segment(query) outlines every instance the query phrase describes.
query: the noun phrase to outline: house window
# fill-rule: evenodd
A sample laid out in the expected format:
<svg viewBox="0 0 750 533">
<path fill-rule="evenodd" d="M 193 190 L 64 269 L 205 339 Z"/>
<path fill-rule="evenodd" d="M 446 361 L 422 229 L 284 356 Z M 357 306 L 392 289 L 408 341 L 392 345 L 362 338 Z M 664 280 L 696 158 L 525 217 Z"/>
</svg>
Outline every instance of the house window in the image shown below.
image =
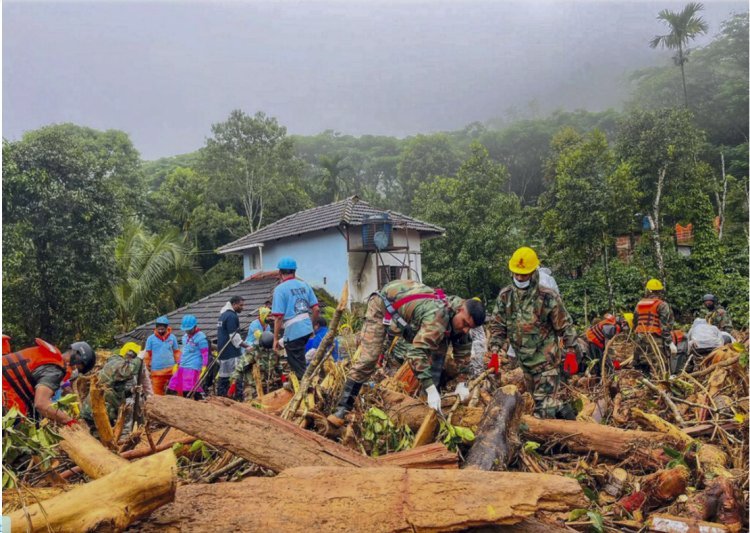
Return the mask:
<svg viewBox="0 0 750 533">
<path fill-rule="evenodd" d="M 402 273 L 404 268 L 400 266 L 380 266 L 378 270 L 378 283 L 379 287 L 381 287 L 393 280 L 401 279 Z"/>
</svg>

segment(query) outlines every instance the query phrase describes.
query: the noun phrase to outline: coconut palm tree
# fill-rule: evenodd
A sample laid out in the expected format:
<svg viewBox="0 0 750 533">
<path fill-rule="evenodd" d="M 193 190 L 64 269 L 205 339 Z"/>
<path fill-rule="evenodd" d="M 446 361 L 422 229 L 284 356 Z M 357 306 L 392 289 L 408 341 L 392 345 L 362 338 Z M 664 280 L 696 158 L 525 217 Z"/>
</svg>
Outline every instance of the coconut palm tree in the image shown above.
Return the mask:
<svg viewBox="0 0 750 533">
<path fill-rule="evenodd" d="M 153 314 L 159 313 L 159 307 L 174 306 L 175 302 L 164 301 L 173 299 L 174 283 L 184 283 L 196 275 L 197 269 L 193 257 L 192 248 L 175 229 L 159 234 L 151 234 L 146 230 L 141 222 L 130 222 L 116 242 L 114 252 L 118 275 L 111 285 L 117 308 L 117 318 L 122 332 L 129 331 L 146 312 Z"/>
<path fill-rule="evenodd" d="M 347 164 L 341 164 L 345 156 L 338 154 L 330 156 L 324 154 L 318 158 L 318 164 L 323 171 L 321 182 L 324 201 L 329 202 L 335 202 L 340 200 L 345 197 L 349 190 L 350 186 L 349 180 L 344 175 L 345 172 L 351 170 L 351 166 Z"/>
<path fill-rule="evenodd" d="M 704 9 L 703 3 L 689 2 L 682 11 L 676 12 L 669 10 L 662 10 L 658 15 L 657 19 L 667 24 L 671 30 L 669 34 L 655 36 L 650 42 L 651 48 L 662 47 L 677 51 L 674 57 L 675 64 L 681 67 L 682 82 L 684 94 L 685 106 L 688 107 L 688 101 L 684 69 L 684 65 L 687 61 L 687 44 L 699 35 L 704 34 L 708 31 L 708 24 L 696 14 Z"/>
</svg>

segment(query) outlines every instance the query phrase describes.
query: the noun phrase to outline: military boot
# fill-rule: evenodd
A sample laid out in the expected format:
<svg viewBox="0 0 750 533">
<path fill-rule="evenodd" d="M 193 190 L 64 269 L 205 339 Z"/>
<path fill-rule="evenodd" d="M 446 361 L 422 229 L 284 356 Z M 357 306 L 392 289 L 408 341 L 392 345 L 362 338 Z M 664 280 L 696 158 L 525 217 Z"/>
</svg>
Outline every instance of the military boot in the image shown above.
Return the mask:
<svg viewBox="0 0 750 533">
<path fill-rule="evenodd" d="M 359 393 L 362 386 L 362 384 L 349 379 L 347 379 L 335 412 L 327 417 L 328 422 L 329 422 L 336 427 L 343 427 L 345 415 L 353 408 L 355 400 Z"/>
</svg>

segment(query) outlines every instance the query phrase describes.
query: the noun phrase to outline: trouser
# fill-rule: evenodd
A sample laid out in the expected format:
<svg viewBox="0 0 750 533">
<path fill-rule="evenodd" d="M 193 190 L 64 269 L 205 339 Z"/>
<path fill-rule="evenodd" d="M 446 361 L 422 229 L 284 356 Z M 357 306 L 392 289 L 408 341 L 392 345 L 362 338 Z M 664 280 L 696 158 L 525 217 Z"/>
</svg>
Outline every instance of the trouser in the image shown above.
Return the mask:
<svg viewBox="0 0 750 533">
<path fill-rule="evenodd" d="M 361 336 L 360 357 L 352 366 L 347 377 L 357 383 L 363 383 L 369 379 L 375 371 L 379 357 L 383 351 L 383 347 L 386 336 L 387 329 L 383 322 L 385 306 L 381 298 L 374 295 L 369 298 Z"/>
<path fill-rule="evenodd" d="M 171 367 L 166 369 L 158 370 L 151 372 L 151 380 L 153 391 L 155 395 L 164 395 L 166 390 L 167 385 L 172 375 L 172 371 Z"/>
<path fill-rule="evenodd" d="M 179 393 L 172 389 L 167 388 L 165 395 L 174 395 L 178 396 L 187 397 L 190 395 L 190 391 L 184 391 L 183 393 Z M 197 401 L 202 400 L 206 397 L 202 392 L 194 391 L 192 394 L 192 398 Z"/>
<path fill-rule="evenodd" d="M 535 413 L 541 418 L 575 418 L 575 409 L 569 404 L 558 399 L 558 395 L 560 383 L 560 372 L 555 363 L 545 363 L 529 369 L 522 364 L 526 386 L 535 401 Z"/>
<path fill-rule="evenodd" d="M 303 337 L 289 341 L 285 341 L 284 346 L 286 352 L 288 364 L 298 379 L 302 379 L 306 369 L 305 350 L 306 343 L 312 335 L 310 334 Z"/>
<path fill-rule="evenodd" d="M 217 396 L 229 397 L 230 377 L 233 373 L 240 356 L 238 356 L 223 360 L 219 359 L 219 368 L 216 389 Z M 236 397 L 243 398 L 243 382 L 241 379 L 236 381 Z"/>
<path fill-rule="evenodd" d="M 596 361 L 592 368 L 591 373 L 593 375 L 601 374 L 601 364 L 604 354 L 604 350 L 598 346 L 588 341 L 587 345 L 588 357 L 588 361 Z M 611 350 L 606 362 L 607 371 L 610 372 L 614 370 L 613 362 L 611 358 L 612 354 Z"/>
<path fill-rule="evenodd" d="M 643 371 L 650 372 L 652 364 L 655 369 L 659 369 L 660 367 L 656 360 L 657 357 L 667 365 L 670 358 L 666 356 L 669 352 L 662 338 L 649 334 L 636 334 L 636 344 L 634 352 L 633 366 Z M 659 353 L 654 353 L 654 349 L 651 341 L 655 344 L 658 349 Z"/>
</svg>

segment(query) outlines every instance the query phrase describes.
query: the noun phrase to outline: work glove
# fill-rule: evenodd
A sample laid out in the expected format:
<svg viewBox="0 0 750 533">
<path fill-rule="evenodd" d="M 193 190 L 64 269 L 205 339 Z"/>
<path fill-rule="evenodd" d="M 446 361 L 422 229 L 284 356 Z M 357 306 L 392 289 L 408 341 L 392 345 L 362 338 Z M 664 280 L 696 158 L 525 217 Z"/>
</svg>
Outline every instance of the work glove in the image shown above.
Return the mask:
<svg viewBox="0 0 750 533">
<path fill-rule="evenodd" d="M 455 387 L 455 392 L 458 396 L 460 402 L 463 402 L 470 397 L 470 391 L 467 386 L 465 382 L 461 382 Z"/>
<path fill-rule="evenodd" d="M 147 353 L 147 351 L 145 350 L 141 350 L 137 355 L 138 358 L 142 360 L 144 360 Z"/>
<path fill-rule="evenodd" d="M 621 368 L 621 364 L 619 360 L 613 360 L 613 366 L 615 370 L 619 370 Z"/>
<path fill-rule="evenodd" d="M 491 370 L 496 374 L 499 374 L 500 364 L 499 354 L 497 353 L 492 353 L 487 368 Z"/>
<path fill-rule="evenodd" d="M 567 352 L 565 356 L 563 367 L 563 371 L 570 376 L 577 374 L 579 368 L 578 365 L 577 357 L 575 352 Z"/>
<path fill-rule="evenodd" d="M 172 374 L 176 374 L 178 370 L 179 365 L 178 364 L 174 364 L 172 368 Z"/>
<path fill-rule="evenodd" d="M 669 350 L 671 354 L 673 356 L 677 354 L 677 347 L 675 343 L 673 342 L 672 341 L 669 345 Z"/>
<path fill-rule="evenodd" d="M 228 390 L 228 397 L 233 399 L 236 393 L 236 382 L 233 382 L 230 386 Z"/>
<path fill-rule="evenodd" d="M 202 366 L 200 373 L 200 379 L 202 379 L 206 372 L 207 368 L 206 366 Z"/>
<path fill-rule="evenodd" d="M 78 420 L 76 419 L 72 419 L 65 423 L 65 426 L 70 428 L 71 427 L 80 425 Z"/>
<path fill-rule="evenodd" d="M 439 414 L 442 414 L 441 409 L 441 398 L 439 393 L 435 385 L 431 385 L 426 389 L 428 406 L 434 410 Z"/>
</svg>

